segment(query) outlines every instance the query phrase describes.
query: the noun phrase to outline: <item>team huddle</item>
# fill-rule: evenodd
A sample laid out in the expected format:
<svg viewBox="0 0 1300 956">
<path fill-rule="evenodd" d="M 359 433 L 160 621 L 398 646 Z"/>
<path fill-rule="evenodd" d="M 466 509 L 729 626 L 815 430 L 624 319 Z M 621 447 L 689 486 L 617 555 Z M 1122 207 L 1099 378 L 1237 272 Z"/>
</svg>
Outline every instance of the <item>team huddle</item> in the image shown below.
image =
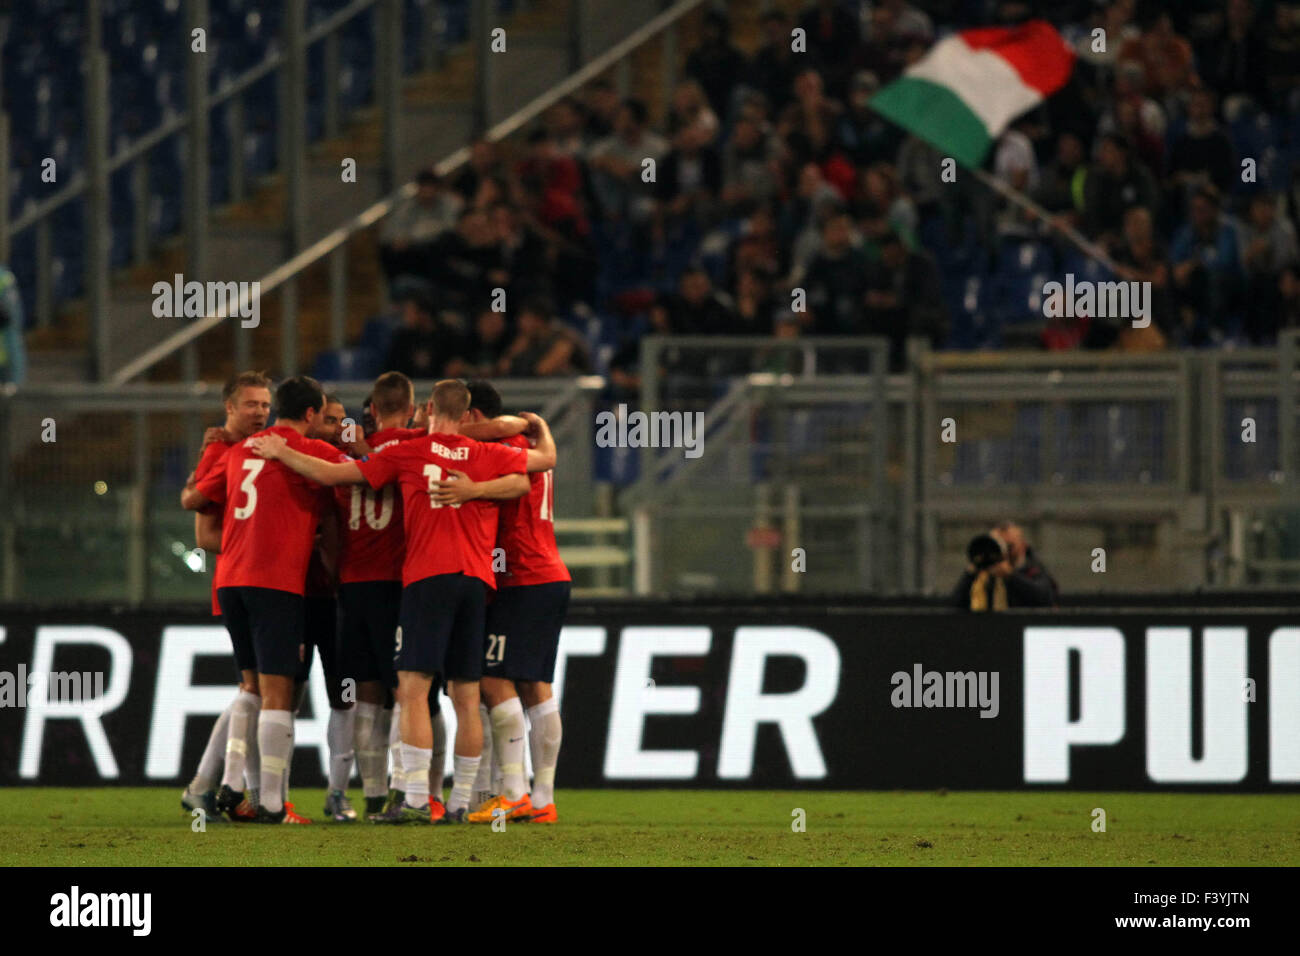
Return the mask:
<svg viewBox="0 0 1300 956">
<path fill-rule="evenodd" d="M 201 459 L 182 492 L 181 504 L 195 513 L 196 544 L 217 556 L 212 601 L 230 636 L 240 680 L 239 691 L 215 724 L 196 775 L 182 795 L 182 805 L 214 822 L 309 823 L 288 800 L 295 717 L 303 701 L 314 654 L 318 650 L 329 698 L 329 782 L 324 813 L 336 823 L 359 819 L 346 793 L 355 762 L 364 789 L 366 819 L 379 824 L 426 823 L 557 822 L 553 783 L 561 739 L 560 713 L 550 688 L 572 581 L 556 547 L 553 523 L 555 444 L 546 422 L 536 414 L 502 415 L 501 398 L 488 382 L 440 381 L 419 409 L 408 377 L 392 371 L 375 380 L 360 437 L 344 421 L 344 407 L 306 375 L 287 379 L 275 390 L 273 427 L 271 382 L 260 373 L 238 374 L 224 389 L 226 422 L 207 432 Z M 456 715 L 451 794 L 444 800 L 447 735 L 438 696 L 445 691 Z M 534 768 L 530 791 L 523 764 L 526 739 Z"/>
</svg>

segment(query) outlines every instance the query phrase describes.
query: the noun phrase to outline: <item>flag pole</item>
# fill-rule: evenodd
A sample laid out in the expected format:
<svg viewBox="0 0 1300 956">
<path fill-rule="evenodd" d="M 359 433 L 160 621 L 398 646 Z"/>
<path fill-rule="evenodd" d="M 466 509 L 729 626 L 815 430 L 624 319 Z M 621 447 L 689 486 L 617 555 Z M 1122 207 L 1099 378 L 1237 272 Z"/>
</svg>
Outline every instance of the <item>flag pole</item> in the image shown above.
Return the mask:
<svg viewBox="0 0 1300 956">
<path fill-rule="evenodd" d="M 1101 246 L 1090 240 L 1073 227 L 1048 211 L 1018 190 L 982 169 L 975 167 L 966 167 L 987 187 L 1023 209 L 1042 222 L 1049 228 L 1058 232 L 1089 257 L 1099 262 L 1113 273 L 1119 275 L 1120 269 Z"/>
</svg>

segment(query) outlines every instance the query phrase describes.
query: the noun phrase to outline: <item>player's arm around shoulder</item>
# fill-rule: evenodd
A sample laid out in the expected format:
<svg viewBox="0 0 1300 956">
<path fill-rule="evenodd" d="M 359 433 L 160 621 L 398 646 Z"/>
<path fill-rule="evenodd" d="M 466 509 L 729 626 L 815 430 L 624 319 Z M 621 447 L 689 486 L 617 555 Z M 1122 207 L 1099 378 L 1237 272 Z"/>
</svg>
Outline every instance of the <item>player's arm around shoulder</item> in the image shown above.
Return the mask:
<svg viewBox="0 0 1300 956">
<path fill-rule="evenodd" d="M 314 454 L 292 448 L 282 435 L 267 434 L 249 440 L 249 444 L 252 451 L 260 457 L 278 461 L 300 475 L 320 484 L 329 486 L 352 483 L 361 483 L 366 480 L 356 462 L 350 461 L 344 462 L 328 461 Z M 330 454 L 338 457 L 338 450 L 330 448 Z M 314 445 L 308 445 L 312 453 L 317 450 Z"/>
<path fill-rule="evenodd" d="M 529 412 L 523 412 L 520 417 L 527 421 L 529 426 L 526 434 L 535 445 L 527 450 L 527 471 L 531 473 L 548 471 L 555 467 L 557 456 L 556 446 L 548 425 L 540 416 Z"/>
<path fill-rule="evenodd" d="M 465 472 L 454 469 L 447 469 L 442 479 L 429 482 L 434 501 L 445 506 L 458 507 L 467 501 L 478 499 L 499 501 L 512 500 L 526 495 L 530 489 L 530 483 L 525 474 L 515 473 L 480 482 L 473 481 Z"/>
</svg>

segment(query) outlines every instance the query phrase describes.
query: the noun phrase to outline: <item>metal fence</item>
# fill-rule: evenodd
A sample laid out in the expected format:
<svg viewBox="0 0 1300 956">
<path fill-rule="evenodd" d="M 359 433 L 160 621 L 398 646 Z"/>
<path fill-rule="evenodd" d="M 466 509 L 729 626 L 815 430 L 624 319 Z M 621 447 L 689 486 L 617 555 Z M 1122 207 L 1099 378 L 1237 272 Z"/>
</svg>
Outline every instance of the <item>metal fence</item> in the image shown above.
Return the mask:
<svg viewBox="0 0 1300 956">
<path fill-rule="evenodd" d="M 193 515 L 179 508 L 179 492 L 198 457 L 204 428 L 223 421 L 219 389 L 212 386 L 128 386 L 109 390 L 95 385 L 23 390 L 0 399 L 0 451 L 6 464 L 0 481 L 0 600 L 48 603 L 104 599 L 139 602 L 204 599 L 210 580 L 203 555 L 194 551 Z M 593 593 L 624 591 L 630 584 L 627 523 L 611 515 L 612 497 L 591 480 L 592 406 L 600 381 L 499 381 L 508 408 L 534 409 L 547 418 L 566 453 L 556 470 L 556 527 L 580 591 Z M 366 385 L 345 383 L 333 389 L 357 420 Z M 426 393 L 430 383 L 416 383 Z"/>
<path fill-rule="evenodd" d="M 932 353 L 916 343 L 907 373 L 887 374 L 883 341 L 810 338 L 785 342 L 680 337 L 643 339 L 642 394 L 620 397 L 600 378 L 500 382 L 508 408 L 537 408 L 551 420 L 562 452 L 557 481 L 557 533 L 580 586 L 588 592 L 942 594 L 962 570 L 966 540 L 1001 517 L 1018 520 L 1066 592 L 1159 591 L 1287 585 L 1300 582 L 1300 494 L 1297 490 L 1297 336 L 1287 335 L 1278 349 L 1145 355 Z M 0 598 L 57 603 L 72 599 L 202 599 L 207 578 L 195 572 L 191 520 L 175 499 L 197 456 L 203 426 L 220 421 L 219 398 L 214 386 L 125 386 L 80 386 L 0 392 Z M 601 475 L 608 415 L 628 417 L 639 412 L 698 416 L 698 457 L 671 441 L 625 449 L 639 458 L 641 479 L 619 491 Z M 352 384 L 337 389 L 355 413 L 365 386 Z M 827 371 L 827 363 L 846 360 L 860 371 Z M 790 371 L 766 371 L 775 355 Z M 1096 570 L 1096 548 L 1105 553 L 1105 571 Z"/>
<path fill-rule="evenodd" d="M 914 342 L 907 374 L 885 375 L 880 344 L 819 339 L 741 346 L 733 340 L 681 336 L 643 343 L 642 409 L 708 409 L 705 456 L 694 461 L 670 450 L 645 450 L 641 482 L 622 502 L 637 528 L 637 589 L 643 592 L 845 591 L 942 594 L 962 571 L 966 541 L 1001 517 L 1019 521 L 1064 589 L 1071 592 L 1150 591 L 1289 584 L 1300 580 L 1300 519 L 1295 432 L 1297 336 L 1289 334 L 1278 349 L 1138 355 L 1107 353 L 935 353 Z M 845 360 L 868 375 L 838 374 L 833 365 Z M 795 547 L 804 549 L 808 571 L 795 571 Z M 765 372 L 777 353 L 789 372 Z"/>
</svg>

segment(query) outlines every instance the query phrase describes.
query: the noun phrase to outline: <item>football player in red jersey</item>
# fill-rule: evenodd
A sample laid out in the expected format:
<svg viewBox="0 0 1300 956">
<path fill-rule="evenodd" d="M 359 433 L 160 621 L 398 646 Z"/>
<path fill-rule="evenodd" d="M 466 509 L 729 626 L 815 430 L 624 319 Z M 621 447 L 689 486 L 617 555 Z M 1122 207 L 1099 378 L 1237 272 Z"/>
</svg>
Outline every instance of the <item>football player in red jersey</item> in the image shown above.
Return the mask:
<svg viewBox="0 0 1300 956">
<path fill-rule="evenodd" d="M 435 676 L 446 676 L 458 720 L 453 791 L 441 822 L 464 822 L 482 743 L 478 709 L 478 682 L 482 667 L 485 590 L 496 586 L 490 557 L 496 534 L 497 508 L 486 499 L 507 500 L 527 493 L 526 469 L 531 452 L 494 443 L 480 442 L 460 435 L 460 423 L 469 406 L 469 393 L 463 382 L 445 380 L 435 384 L 428 436 L 395 443 L 362 461 L 335 464 L 313 459 L 274 437 L 259 438 L 250 443 L 259 454 L 279 460 L 309 479 L 328 485 L 366 482 L 375 489 L 397 480 L 402 491 L 406 547 L 395 661 L 398 678 L 405 799 L 380 817 L 386 823 L 433 822 L 428 799 L 428 776 L 433 738 L 427 698 Z M 455 469 L 475 488 L 465 501 L 448 506 L 440 499 L 449 471 Z"/>
<path fill-rule="evenodd" d="M 504 570 L 497 571 L 497 590 L 487 612 L 487 634 L 482 694 L 489 711 L 493 755 L 502 775 L 500 792 L 468 816 L 469 823 L 490 823 L 498 811 L 511 820 L 553 823 L 558 819 L 554 802 L 554 778 L 561 738 L 560 714 L 551 689 L 560 635 L 570 598 L 571 576 L 560 557 L 554 533 L 554 455 L 549 456 L 545 470 L 530 470 L 530 494 L 499 505 L 497 545 L 504 553 Z M 470 416 L 495 418 L 501 411 L 501 397 L 488 382 L 469 382 L 472 399 Z M 515 447 L 554 446 L 547 423 L 537 415 L 522 413 L 529 432 L 502 439 Z M 529 718 L 528 738 L 534 767 L 534 790 L 528 794 L 523 764 L 524 706 Z"/>
<path fill-rule="evenodd" d="M 262 706 L 256 717 L 261 783 L 256 822 L 279 823 L 286 817 L 282 797 L 283 776 L 292 745 L 292 707 L 294 679 L 299 667 L 304 621 L 304 584 L 319 522 L 334 520 L 327 492 L 292 471 L 252 453 L 256 436 L 233 446 L 225 455 L 225 468 L 198 483 L 199 506 L 210 501 L 224 504 L 222 558 L 217 571 L 218 598 L 239 659 L 255 659 Z M 276 392 L 276 425 L 259 433 L 311 455 L 338 462 L 347 458 L 332 445 L 304 437 L 316 426 L 325 402 L 319 384 L 305 375 L 283 381 Z M 229 814 L 238 803 L 233 763 L 241 763 L 244 740 L 241 748 L 229 747 L 225 780 L 217 798 L 218 809 Z M 232 717 L 230 734 L 233 741 L 237 725 Z"/>
<path fill-rule="evenodd" d="M 235 443 L 264 428 L 271 409 L 271 381 L 263 372 L 248 371 L 237 374 L 225 384 L 222 393 L 226 416 L 224 426 L 207 429 L 199 462 L 182 492 L 182 506 L 192 498 L 197 482 L 219 467 L 228 449 Z M 216 811 L 215 796 L 227 747 L 229 723 L 242 694 L 257 698 L 255 662 L 237 662 L 241 680 L 236 696 L 216 720 L 194 777 L 182 795 L 182 805 L 186 810 L 203 809 L 208 820 L 221 821 L 225 819 Z M 215 568 L 221 542 L 222 516 L 220 506 L 209 504 L 195 513 L 196 546 L 212 557 L 214 573 L 212 592 L 212 614 L 219 617 L 221 613 L 216 594 Z M 249 754 L 245 765 L 257 773 L 257 756 L 255 751 Z"/>
<path fill-rule="evenodd" d="M 402 503 L 396 484 L 376 489 L 352 484 L 334 488 L 342 538 L 339 596 L 342 672 L 356 681 L 356 708 L 355 743 L 368 817 L 382 812 L 387 789 L 385 775 L 392 711 L 384 706 L 398 683 L 392 660 L 402 587 L 402 568 L 405 550 Z M 396 442 L 428 433 L 423 429 L 405 428 L 415 410 L 413 383 L 399 371 L 381 375 L 374 384 L 368 406 L 376 427 L 364 437 L 368 451 L 377 452 Z"/>
</svg>

